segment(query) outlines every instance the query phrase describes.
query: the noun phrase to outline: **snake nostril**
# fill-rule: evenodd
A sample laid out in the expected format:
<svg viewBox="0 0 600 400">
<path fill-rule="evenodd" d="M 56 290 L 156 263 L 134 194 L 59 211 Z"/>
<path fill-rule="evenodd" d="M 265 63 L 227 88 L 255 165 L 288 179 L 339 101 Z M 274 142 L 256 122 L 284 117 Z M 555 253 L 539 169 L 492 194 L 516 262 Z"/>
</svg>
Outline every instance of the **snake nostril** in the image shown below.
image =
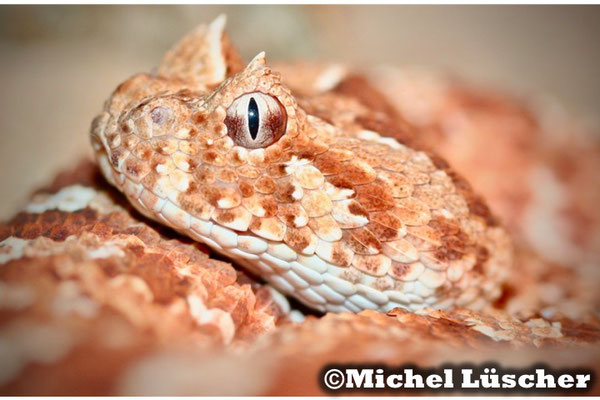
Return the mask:
<svg viewBox="0 0 600 400">
<path fill-rule="evenodd" d="M 153 109 L 152 108 L 151 115 L 152 121 L 156 124 L 161 125 L 165 123 L 165 121 L 169 118 L 171 111 L 171 110 L 165 107 L 158 106 Z"/>
</svg>

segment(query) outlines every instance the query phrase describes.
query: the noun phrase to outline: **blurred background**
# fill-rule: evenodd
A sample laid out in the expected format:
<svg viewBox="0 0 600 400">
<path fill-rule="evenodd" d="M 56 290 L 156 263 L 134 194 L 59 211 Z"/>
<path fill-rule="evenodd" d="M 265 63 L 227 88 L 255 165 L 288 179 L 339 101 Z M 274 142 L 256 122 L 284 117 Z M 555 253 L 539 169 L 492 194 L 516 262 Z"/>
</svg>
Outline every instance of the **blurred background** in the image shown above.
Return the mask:
<svg viewBox="0 0 600 400">
<path fill-rule="evenodd" d="M 171 44 L 196 25 L 208 22 L 221 13 L 228 15 L 228 30 L 246 61 L 264 49 L 270 60 L 310 59 L 346 62 L 361 65 L 388 64 L 422 66 L 450 71 L 483 85 L 522 95 L 551 94 L 560 100 L 570 112 L 593 121 L 598 119 L 600 107 L 600 7 L 594 6 L 206 6 L 0 6 L 0 182 L 2 193 L 0 220 L 5 220 L 18 210 L 33 189 L 47 182 L 59 169 L 72 165 L 89 152 L 88 131 L 91 120 L 101 109 L 103 102 L 118 83 L 134 73 L 151 70 Z"/>
</svg>

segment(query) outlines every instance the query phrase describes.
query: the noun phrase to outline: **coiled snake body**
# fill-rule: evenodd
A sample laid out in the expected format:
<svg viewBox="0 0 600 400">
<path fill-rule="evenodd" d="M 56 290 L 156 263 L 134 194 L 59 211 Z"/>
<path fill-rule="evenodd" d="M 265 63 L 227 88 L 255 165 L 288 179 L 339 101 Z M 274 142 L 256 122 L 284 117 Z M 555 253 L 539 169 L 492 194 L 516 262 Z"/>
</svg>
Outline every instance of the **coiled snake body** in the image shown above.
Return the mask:
<svg viewBox="0 0 600 400">
<path fill-rule="evenodd" d="M 224 17 L 194 31 L 169 50 L 155 74 L 138 74 L 120 85 L 107 102 L 103 111 L 93 122 L 91 138 L 103 174 L 141 213 L 205 244 L 262 277 L 275 288 L 320 311 L 390 310 L 396 306 L 415 310 L 428 306 L 444 309 L 454 305 L 479 308 L 497 298 L 512 262 L 512 247 L 504 230 L 496 224 L 482 201 L 472 193 L 470 187 L 437 156 L 383 135 L 385 129 L 399 123 L 386 113 L 332 87 L 323 88 L 309 95 L 293 95 L 279 74 L 267 66 L 262 52 L 244 67 L 224 32 Z"/>
</svg>

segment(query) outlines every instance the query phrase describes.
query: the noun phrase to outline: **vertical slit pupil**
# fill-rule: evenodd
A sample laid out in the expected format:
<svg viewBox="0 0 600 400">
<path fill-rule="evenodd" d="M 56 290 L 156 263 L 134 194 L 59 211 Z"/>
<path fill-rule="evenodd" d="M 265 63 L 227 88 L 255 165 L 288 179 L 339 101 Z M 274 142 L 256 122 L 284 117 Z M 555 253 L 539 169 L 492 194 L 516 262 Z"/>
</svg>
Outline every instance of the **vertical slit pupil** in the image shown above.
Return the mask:
<svg viewBox="0 0 600 400">
<path fill-rule="evenodd" d="M 253 96 L 249 101 L 248 108 L 248 123 L 250 134 L 253 140 L 255 140 L 257 136 L 259 127 L 259 112 L 257 104 Z"/>
</svg>

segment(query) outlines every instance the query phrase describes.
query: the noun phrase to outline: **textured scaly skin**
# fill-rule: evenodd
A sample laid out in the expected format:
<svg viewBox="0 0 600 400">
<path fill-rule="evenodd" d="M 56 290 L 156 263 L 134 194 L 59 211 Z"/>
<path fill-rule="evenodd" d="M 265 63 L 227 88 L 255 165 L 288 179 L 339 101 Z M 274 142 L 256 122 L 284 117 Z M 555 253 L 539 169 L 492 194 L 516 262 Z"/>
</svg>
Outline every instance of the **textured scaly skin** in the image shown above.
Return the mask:
<svg viewBox="0 0 600 400">
<path fill-rule="evenodd" d="M 93 122 L 91 135 L 95 153 L 104 176 L 143 214 L 209 246 L 265 279 L 275 288 L 320 311 L 359 311 L 366 308 L 387 311 L 397 306 L 414 310 L 428 306 L 444 309 L 454 306 L 480 308 L 500 296 L 500 287 L 512 265 L 512 246 L 504 230 L 491 218 L 485 204 L 472 194 L 470 187 L 437 157 L 381 135 L 374 130 L 395 123 L 392 119 L 339 91 L 327 90 L 295 97 L 282 83 L 280 75 L 267 66 L 262 52 L 244 68 L 223 31 L 225 18 L 218 18 L 209 26 L 200 26 L 169 51 L 155 74 L 138 74 L 121 84 L 106 103 L 104 110 Z M 258 91 L 275 97 L 287 111 L 286 134 L 266 148 L 250 150 L 234 144 L 224 122 L 228 106 L 242 94 Z"/>
</svg>

